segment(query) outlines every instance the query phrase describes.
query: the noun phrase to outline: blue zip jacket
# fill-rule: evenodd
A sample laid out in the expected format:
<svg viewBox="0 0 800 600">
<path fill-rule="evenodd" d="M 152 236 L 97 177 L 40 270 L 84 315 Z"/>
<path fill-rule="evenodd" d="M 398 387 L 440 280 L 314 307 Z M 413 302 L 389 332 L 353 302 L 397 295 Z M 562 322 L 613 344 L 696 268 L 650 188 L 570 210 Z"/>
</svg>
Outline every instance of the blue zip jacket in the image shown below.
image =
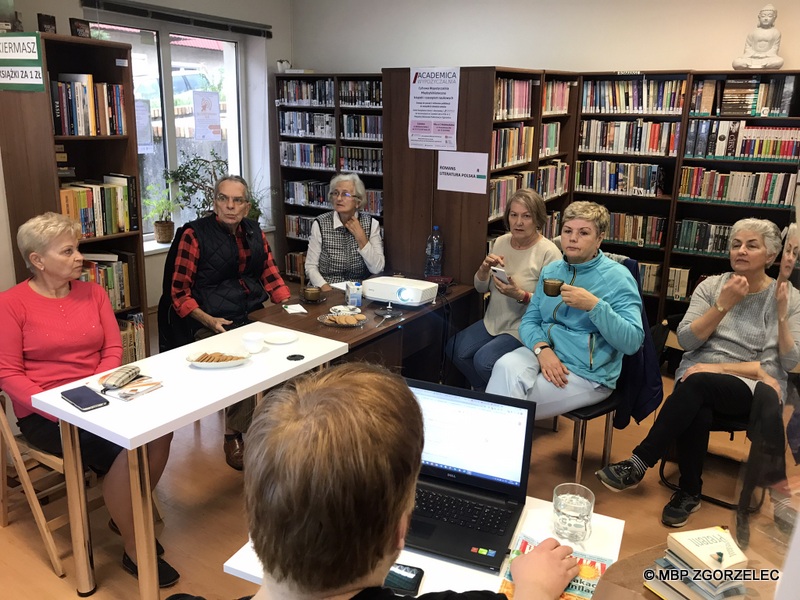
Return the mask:
<svg viewBox="0 0 800 600">
<path fill-rule="evenodd" d="M 568 370 L 586 379 L 614 389 L 620 373 L 623 354 L 635 354 L 643 344 L 644 332 L 641 319 L 642 303 L 637 284 L 626 267 L 604 256 L 601 250 L 591 261 L 573 265 L 564 260 L 554 262 L 543 267 L 537 287 L 520 324 L 520 336 L 523 343 L 531 349 L 540 342 L 547 342 Z M 543 283 L 546 278 L 560 279 L 568 284 L 584 288 L 600 299 L 596 306 L 589 312 L 566 306 L 560 296 L 550 297 L 544 294 Z"/>
</svg>

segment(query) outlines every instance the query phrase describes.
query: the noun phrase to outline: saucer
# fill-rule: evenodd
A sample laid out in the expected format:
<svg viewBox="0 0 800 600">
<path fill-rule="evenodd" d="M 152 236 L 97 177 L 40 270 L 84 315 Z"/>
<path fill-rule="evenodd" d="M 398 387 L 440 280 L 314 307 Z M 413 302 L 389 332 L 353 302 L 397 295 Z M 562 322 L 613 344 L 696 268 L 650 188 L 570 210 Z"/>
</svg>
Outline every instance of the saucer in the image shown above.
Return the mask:
<svg viewBox="0 0 800 600">
<path fill-rule="evenodd" d="M 330 308 L 330 312 L 334 314 L 350 314 L 352 315 L 361 313 L 361 309 L 356 306 L 342 305 L 338 305 Z"/>
<path fill-rule="evenodd" d="M 309 304 L 319 304 L 323 303 L 327 301 L 327 297 L 321 297 L 317 300 L 306 300 L 304 297 L 300 296 L 299 298 L 302 303 Z"/>
</svg>

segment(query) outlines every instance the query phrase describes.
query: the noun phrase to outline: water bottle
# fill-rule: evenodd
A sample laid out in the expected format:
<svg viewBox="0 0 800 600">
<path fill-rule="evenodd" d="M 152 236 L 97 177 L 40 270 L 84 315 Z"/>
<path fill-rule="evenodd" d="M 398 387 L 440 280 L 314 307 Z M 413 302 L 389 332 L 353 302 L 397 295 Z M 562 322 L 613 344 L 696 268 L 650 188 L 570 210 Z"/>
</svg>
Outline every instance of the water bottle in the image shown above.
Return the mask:
<svg viewBox="0 0 800 600">
<path fill-rule="evenodd" d="M 444 243 L 438 226 L 435 225 L 431 234 L 428 236 L 426 244 L 426 261 L 424 271 L 425 277 L 442 275 L 442 271 L 444 248 Z"/>
</svg>

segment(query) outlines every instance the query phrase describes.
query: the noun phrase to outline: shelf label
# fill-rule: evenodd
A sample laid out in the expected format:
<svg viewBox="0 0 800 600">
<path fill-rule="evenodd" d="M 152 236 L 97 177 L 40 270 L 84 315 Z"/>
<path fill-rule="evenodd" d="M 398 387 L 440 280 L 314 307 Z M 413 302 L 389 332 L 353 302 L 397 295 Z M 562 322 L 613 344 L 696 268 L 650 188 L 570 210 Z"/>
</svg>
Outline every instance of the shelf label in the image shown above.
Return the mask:
<svg viewBox="0 0 800 600">
<path fill-rule="evenodd" d="M 38 33 L 8 33 L 0 36 L 0 90 L 17 91 L 45 91 L 42 66 L 41 40 Z"/>
</svg>

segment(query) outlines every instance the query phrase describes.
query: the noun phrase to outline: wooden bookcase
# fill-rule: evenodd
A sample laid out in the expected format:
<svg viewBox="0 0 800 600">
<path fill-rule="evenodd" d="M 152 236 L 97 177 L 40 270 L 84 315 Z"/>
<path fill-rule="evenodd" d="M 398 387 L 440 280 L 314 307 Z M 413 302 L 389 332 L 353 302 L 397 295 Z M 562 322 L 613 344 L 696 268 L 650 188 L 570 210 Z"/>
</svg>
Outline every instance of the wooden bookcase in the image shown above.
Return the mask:
<svg viewBox="0 0 800 600">
<path fill-rule="evenodd" d="M 490 163 L 489 182 L 485 195 L 438 190 L 436 183 L 438 151 L 408 148 L 408 124 L 410 68 L 383 69 L 385 116 L 386 195 L 392 200 L 385 206 L 387 262 L 391 270 L 418 277 L 423 271 L 425 242 L 434 224 L 441 227 L 445 243 L 444 274 L 468 285 L 487 250 L 487 240 L 503 232 L 502 214 L 507 198 L 519 187 L 539 187 L 548 204 L 548 212 L 559 211 L 570 201 L 569 171 L 574 153 L 578 74 L 494 67 L 461 67 L 460 72 L 459 107 L 457 130 L 457 151 L 488 154 Z M 506 141 L 513 135 L 526 136 L 533 132 L 522 154 L 503 161 L 499 148 L 507 148 Z M 543 173 L 560 168 L 565 186 L 557 190 Z M 561 106 L 552 101 L 557 97 L 554 88 L 560 89 Z M 506 97 L 524 101 L 505 105 Z M 545 138 L 543 124 L 549 126 L 550 138 Z"/>
<path fill-rule="evenodd" d="M 288 251 L 285 257 L 284 273 L 289 277 L 299 277 L 298 266 L 303 263 L 297 259 L 305 252 L 312 222 L 319 215 L 332 209 L 328 199 L 329 183 L 334 174 L 340 172 L 356 172 L 367 188 L 367 201 L 362 210 L 381 221 L 383 217 L 383 90 L 381 74 L 278 74 L 276 78 L 277 128 L 280 146 L 280 175 L 285 214 L 284 223 Z"/>
<path fill-rule="evenodd" d="M 690 72 L 687 90 L 686 124 L 676 168 L 674 199 L 670 214 L 671 228 L 664 274 L 670 266 L 688 273 L 687 294 L 691 294 L 700 276 L 729 271 L 726 228 L 740 219 L 753 217 L 771 220 L 782 229 L 797 218 L 794 207 L 799 200 L 797 182 L 800 159 L 800 71 L 751 71 Z M 685 294 L 667 288 L 667 277 L 664 278 L 662 315 L 684 312 L 689 301 Z M 769 273 L 777 276 L 777 267 L 773 266 Z"/>
<path fill-rule="evenodd" d="M 103 180 L 104 175 L 119 173 L 134 177 L 138 191 L 138 164 L 131 66 L 131 49 L 129 45 L 53 34 L 41 34 L 44 90 L 37 92 L 0 91 L 0 145 L 8 202 L 9 222 L 12 238 L 16 279 L 23 282 L 30 274 L 16 248 L 16 233 L 19 226 L 32 217 L 48 211 L 61 212 L 59 190 L 62 182 L 80 180 Z M 121 84 L 123 91 L 123 107 L 127 129 L 127 135 L 97 135 L 93 136 L 55 135 L 49 82 L 64 73 L 92 74 L 95 82 Z M 133 255 L 133 269 L 129 273 L 132 294 L 129 307 L 116 311 L 120 320 L 134 313 L 143 313 L 145 353 L 149 347 L 142 236 L 139 230 L 81 239 L 81 252 L 98 253 L 124 252 Z M 62 146 L 69 165 L 74 166 L 75 176 L 60 181 L 57 170 L 56 145 Z M 141 208 L 137 193 L 133 206 L 141 224 Z"/>
<path fill-rule="evenodd" d="M 687 110 L 687 97 L 690 79 L 688 72 L 620 73 L 604 72 L 584 74 L 581 79 L 580 120 L 577 129 L 573 200 L 593 201 L 605 206 L 611 214 L 611 226 L 602 247 L 605 251 L 629 256 L 639 261 L 642 269 L 644 297 L 649 321 L 653 322 L 662 314 L 663 296 L 667 278 L 646 277 L 650 269 L 668 273 L 667 265 L 672 229 L 670 225 L 679 170 L 678 160 Z M 647 269 L 644 265 L 659 265 Z"/>
</svg>

